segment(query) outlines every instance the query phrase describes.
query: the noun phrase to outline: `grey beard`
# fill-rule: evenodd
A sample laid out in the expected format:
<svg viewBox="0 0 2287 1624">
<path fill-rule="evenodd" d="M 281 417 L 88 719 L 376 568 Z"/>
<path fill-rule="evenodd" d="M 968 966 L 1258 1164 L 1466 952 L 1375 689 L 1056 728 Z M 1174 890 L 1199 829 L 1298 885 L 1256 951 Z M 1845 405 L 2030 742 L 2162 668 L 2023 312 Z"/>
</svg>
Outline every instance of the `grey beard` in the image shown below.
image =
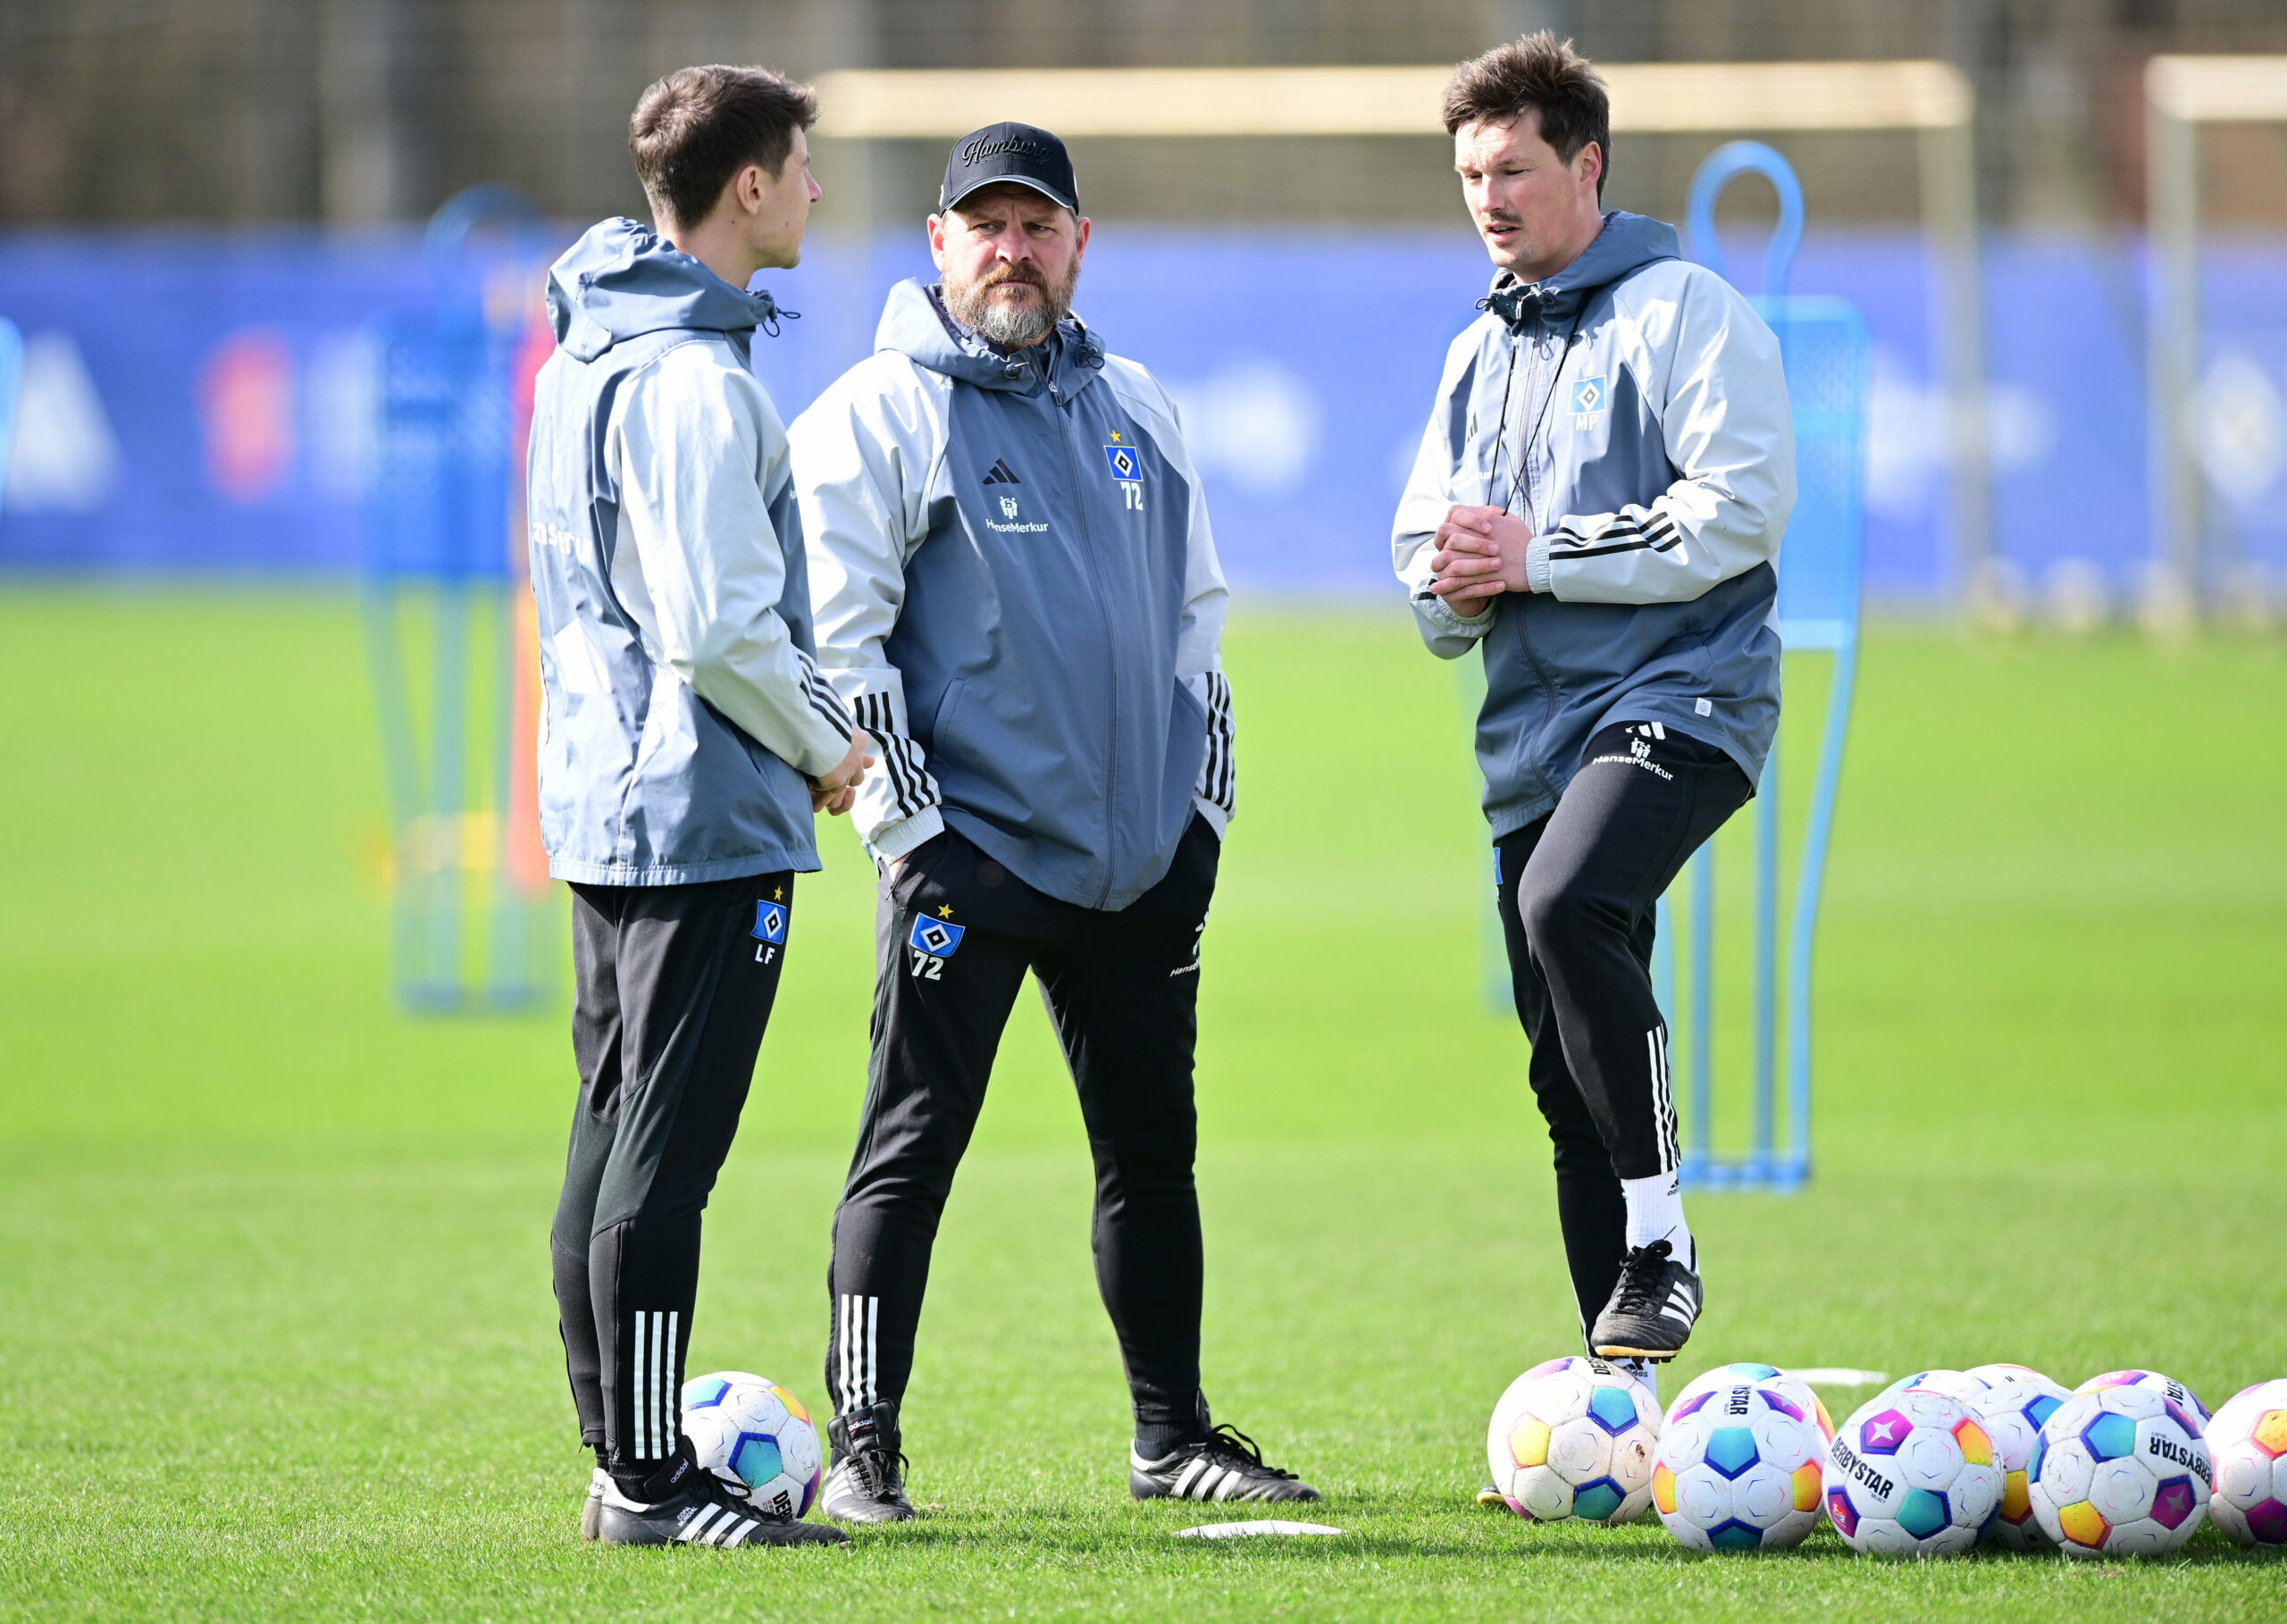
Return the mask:
<svg viewBox="0 0 2287 1624">
<path fill-rule="evenodd" d="M 990 342 L 1004 349 L 1026 348 L 1043 340 L 1069 311 L 1070 287 L 1060 290 L 1030 284 L 1043 296 L 1039 303 L 1009 306 L 984 296 L 987 291 L 972 285 L 947 286 L 942 289 L 947 309 L 958 321 Z"/>
</svg>

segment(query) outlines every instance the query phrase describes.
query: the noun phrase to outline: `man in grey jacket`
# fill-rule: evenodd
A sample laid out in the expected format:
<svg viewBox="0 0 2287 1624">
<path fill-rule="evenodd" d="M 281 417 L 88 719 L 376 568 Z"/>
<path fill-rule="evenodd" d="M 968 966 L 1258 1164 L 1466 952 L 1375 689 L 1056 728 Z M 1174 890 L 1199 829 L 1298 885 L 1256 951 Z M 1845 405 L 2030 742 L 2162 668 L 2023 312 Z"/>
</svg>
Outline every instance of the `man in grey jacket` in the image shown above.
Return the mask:
<svg viewBox="0 0 2287 1624">
<path fill-rule="evenodd" d="M 1278 1500 L 1317 1498 L 1229 1427 L 1213 1428 L 1199 1386 L 1202 1243 L 1194 1171 L 1193 1059 L 1202 937 L 1233 796 L 1229 688 L 1219 667 L 1225 597 L 1200 488 L 1166 393 L 1144 368 L 1108 353 L 1068 308 L 1088 236 L 1063 144 L 1044 130 L 1002 123 L 956 143 L 928 235 L 941 280 L 892 290 L 873 355 L 829 388 L 792 429 L 823 667 L 858 719 L 879 739 L 884 770 L 861 789 L 854 817 L 883 870 L 870 1079 L 855 1157 L 834 1224 L 828 1366 L 834 1461 L 820 1502 L 827 1516 L 859 1523 L 906 1519 L 900 1419 L 936 1226 L 985 1092 L 997 1041 L 1027 971 L 1040 979 L 1076 1082 L 1096 1168 L 1095 1266 L 1126 1364 L 1136 1429 L 1128 1484 L 1136 1497 Z"/>
<path fill-rule="evenodd" d="M 755 327 L 775 331 L 770 296 L 745 291 L 758 269 L 795 264 L 814 198 L 804 132 L 816 113 L 810 91 L 761 70 L 704 67 L 671 73 L 646 91 L 631 121 L 631 145 L 659 229 L 612 220 L 591 229 L 549 271 L 547 302 L 558 345 L 536 380 L 526 498 L 545 699 L 540 767 L 542 831 L 553 875 L 570 883 L 574 900 L 574 1050 L 582 1083 L 551 1243 L 560 1328 L 582 1438 L 598 1454 L 582 1532 L 612 1544 L 748 1545 L 832 1543 L 847 1536 L 750 1503 L 696 1463 L 680 1427 L 679 1396 L 696 1295 L 702 1211 L 737 1126 L 788 948 L 794 873 L 817 869 L 813 812 L 847 809 L 867 764 L 867 741 L 815 666 L 800 523 L 780 418 L 748 365 Z"/>
<path fill-rule="evenodd" d="M 1778 722 L 1780 649 L 1774 621 L 1777 551 L 1793 498 L 1792 441 L 1778 344 L 1751 307 L 1716 276 L 1680 259 L 1671 227 L 1600 206 L 1610 143 L 1607 96 L 1587 63 L 1544 32 L 1463 64 L 1448 88 L 1445 114 L 1467 202 L 1498 272 L 1480 318 L 1455 340 L 1395 529 L 1394 557 L 1431 651 L 1449 659 L 1481 649 L 1487 687 L 1476 735 L 1516 1007 L 1531 1044 L 1530 1081 L 1554 1143 L 1559 1213 L 1585 1342 L 1646 1377 L 1683 1347 L 1703 1303 L 1697 1259 L 1680 1201 L 1666 1031 L 1648 975 L 1656 900 L 1691 853 L 1752 793 Z"/>
</svg>

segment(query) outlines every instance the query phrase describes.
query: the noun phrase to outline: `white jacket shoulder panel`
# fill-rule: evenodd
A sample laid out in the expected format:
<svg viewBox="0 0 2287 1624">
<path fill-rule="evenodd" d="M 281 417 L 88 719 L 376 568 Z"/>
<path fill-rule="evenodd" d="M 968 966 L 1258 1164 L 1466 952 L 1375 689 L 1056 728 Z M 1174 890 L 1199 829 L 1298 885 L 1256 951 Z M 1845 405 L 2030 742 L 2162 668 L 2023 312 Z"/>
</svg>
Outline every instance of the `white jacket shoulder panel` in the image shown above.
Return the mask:
<svg viewBox="0 0 2287 1624">
<path fill-rule="evenodd" d="M 1614 342 L 1657 414 L 1666 455 L 1680 477 L 1655 500 L 1604 513 L 1568 515 L 1533 543 L 1527 566 L 1531 588 L 1569 601 L 1629 604 L 1688 601 L 1762 563 L 1776 561 L 1795 490 L 1791 421 L 1779 341 L 1747 301 L 1713 272 L 1681 261 L 1663 261 L 1630 277 L 1613 290 Z"/>
<path fill-rule="evenodd" d="M 697 336 L 670 347 L 630 377 L 616 398 L 606 437 L 606 457 L 620 496 L 611 582 L 655 665 L 666 667 L 757 741 L 806 775 L 831 771 L 849 748 L 850 724 L 777 611 L 788 582 L 784 555 L 767 494 L 788 477 L 785 433 L 772 401 L 726 342 Z"/>
<path fill-rule="evenodd" d="M 950 427 L 950 379 L 885 349 L 852 366 L 798 416 L 789 433 L 805 538 L 816 640 L 825 674 L 877 745 L 881 766 L 862 783 L 851 814 L 859 833 L 879 860 L 901 857 L 940 831 L 942 797 L 926 766 L 926 752 L 911 737 L 901 678 L 884 649 L 904 604 L 906 564 L 927 535 L 930 505 L 943 480 Z"/>
</svg>

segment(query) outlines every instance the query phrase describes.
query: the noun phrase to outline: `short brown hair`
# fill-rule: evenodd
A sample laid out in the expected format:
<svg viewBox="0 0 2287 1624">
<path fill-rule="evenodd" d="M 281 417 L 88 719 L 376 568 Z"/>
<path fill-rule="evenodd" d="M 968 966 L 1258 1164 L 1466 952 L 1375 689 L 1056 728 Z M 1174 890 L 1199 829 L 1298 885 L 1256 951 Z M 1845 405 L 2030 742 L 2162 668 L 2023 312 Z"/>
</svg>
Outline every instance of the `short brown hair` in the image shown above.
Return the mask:
<svg viewBox="0 0 2287 1624">
<path fill-rule="evenodd" d="M 642 94 L 630 120 L 629 142 L 638 175 L 655 211 L 681 225 L 694 225 L 709 215 L 730 180 L 748 164 L 758 164 L 775 177 L 783 172 L 798 129 L 807 130 L 817 117 L 817 96 L 811 88 L 764 68 L 716 65 L 682 68 L 657 80 Z"/>
<path fill-rule="evenodd" d="M 1604 82 L 1573 46 L 1544 29 L 1459 65 L 1446 88 L 1443 108 L 1445 126 L 1449 136 L 1475 122 L 1512 123 L 1529 111 L 1537 111 L 1539 133 L 1563 163 L 1570 163 L 1587 143 L 1596 143 L 1603 163 L 1598 182 L 1599 197 L 1611 163 L 1609 98 Z"/>
</svg>

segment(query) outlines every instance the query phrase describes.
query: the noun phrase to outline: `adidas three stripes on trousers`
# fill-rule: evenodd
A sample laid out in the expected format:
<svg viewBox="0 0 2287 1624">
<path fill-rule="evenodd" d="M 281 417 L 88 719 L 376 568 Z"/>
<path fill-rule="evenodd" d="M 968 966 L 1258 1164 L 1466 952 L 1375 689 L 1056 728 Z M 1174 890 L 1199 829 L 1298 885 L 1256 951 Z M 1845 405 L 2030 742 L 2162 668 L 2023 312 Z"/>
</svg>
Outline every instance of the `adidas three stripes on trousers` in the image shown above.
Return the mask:
<svg viewBox="0 0 2287 1624">
<path fill-rule="evenodd" d="M 604 1447 L 615 1474 L 641 1475 L 674 1452 L 680 1435 L 680 1393 L 698 1279 L 702 1212 L 735 1134 L 783 965 L 793 885 L 790 873 L 695 884 L 649 887 L 572 886 L 575 993 L 573 1041 L 580 1081 L 563 1189 L 549 1237 L 560 1331 L 583 1443 Z"/>
<path fill-rule="evenodd" d="M 1203 1261 L 1194 1165 L 1197 1130 L 1193 1088 L 1200 942 L 1216 877 L 1220 842 L 1204 818 L 1194 817 L 1165 879 L 1123 911 L 1084 909 L 1038 892 L 951 829 L 921 847 L 883 883 L 870 1075 L 855 1154 L 834 1222 L 827 1382 L 837 1413 L 904 1396 L 938 1223 L 981 1109 L 1001 1034 L 1028 974 L 1038 979 L 1075 1083 L 1096 1175 L 1093 1247 L 1100 1293 L 1115 1327 L 1139 1426 L 1189 1427 L 1197 1421 Z"/>
<path fill-rule="evenodd" d="M 1600 729 L 1551 815 L 1495 841 L 1495 884 L 1516 1009 L 1531 1047 L 1529 1080 L 1553 1140 L 1561 1227 L 1584 1334 L 1611 1297 L 1626 1251 L 1626 1209 L 1620 1181 L 1675 1171 L 1680 1150 L 1667 1056 L 1668 1032 L 1655 998 L 1650 973 L 1657 901 L 1689 858 L 1753 792 L 1745 774 L 1726 753 L 1661 723 L 1631 723 Z"/>
</svg>

